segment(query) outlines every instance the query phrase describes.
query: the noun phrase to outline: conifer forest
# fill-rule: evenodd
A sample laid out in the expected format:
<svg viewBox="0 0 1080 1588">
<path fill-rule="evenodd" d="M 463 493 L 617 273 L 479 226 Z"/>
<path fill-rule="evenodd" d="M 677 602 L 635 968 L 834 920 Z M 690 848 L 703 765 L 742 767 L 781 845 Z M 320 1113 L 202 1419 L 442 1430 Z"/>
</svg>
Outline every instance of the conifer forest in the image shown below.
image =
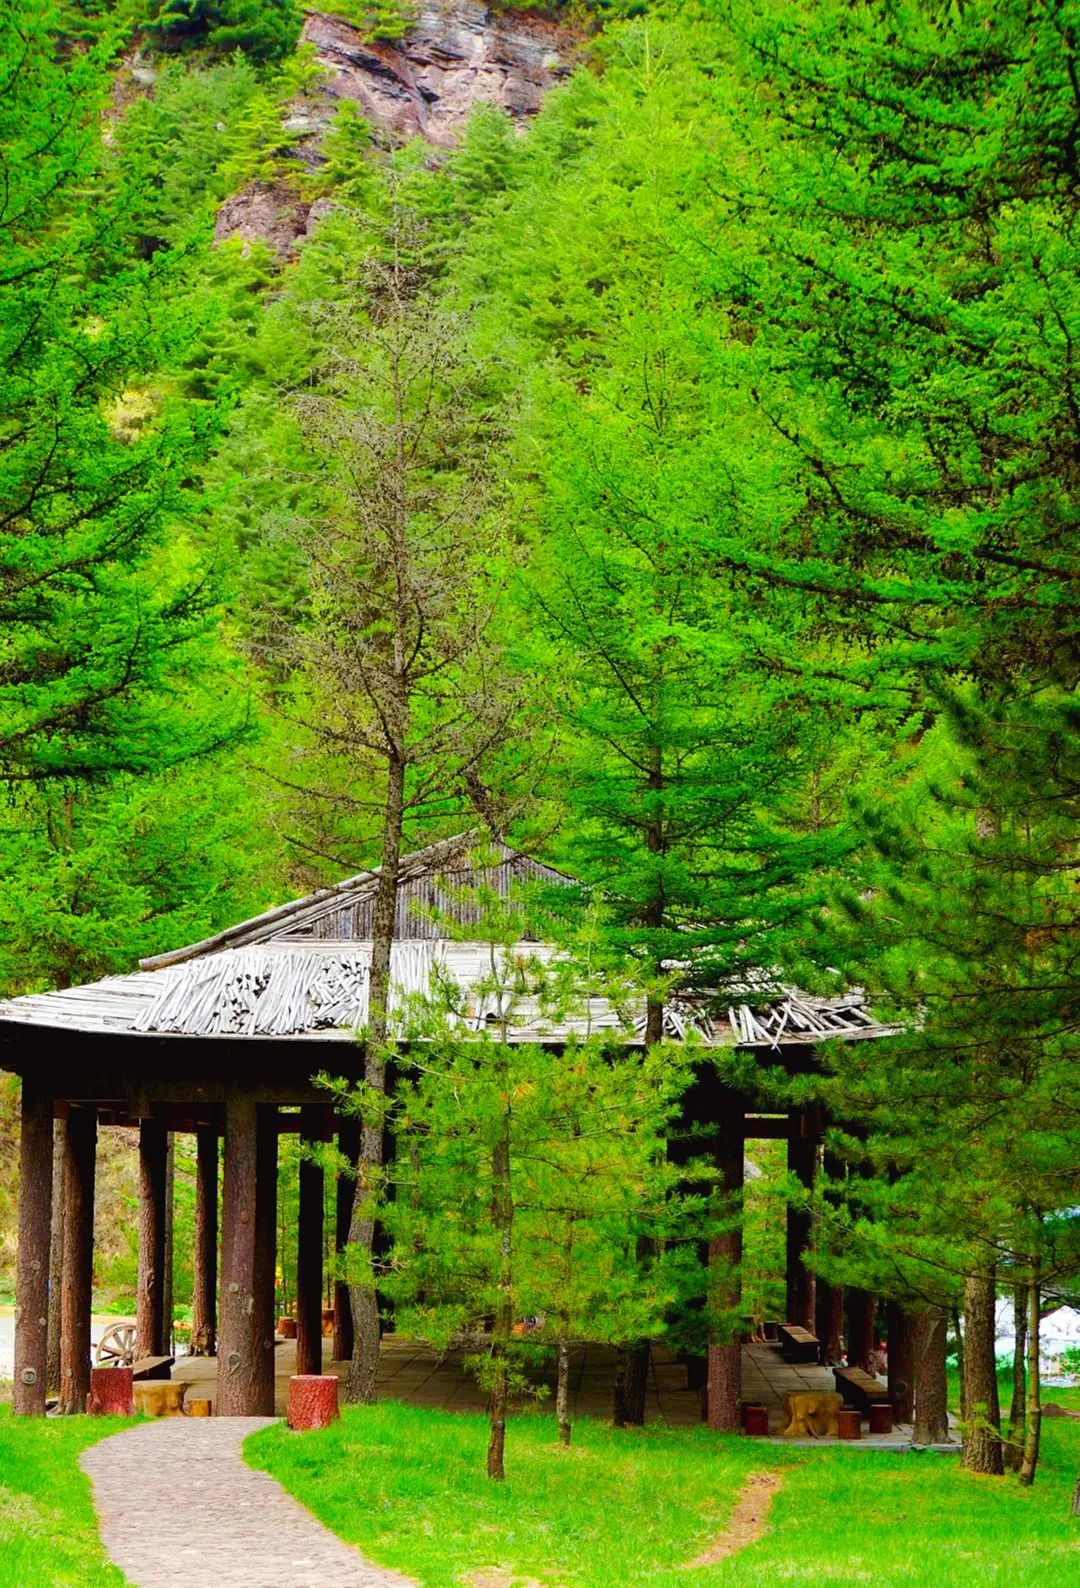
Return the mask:
<svg viewBox="0 0 1080 1588">
<path fill-rule="evenodd" d="M 1047 1398 L 1078 1408 L 1080 1334 L 1050 1368 L 1039 1328 L 1080 1308 L 1080 11 L 1076 0 L 352 0 L 322 11 L 291 0 L 0 0 L 0 1000 L 0 1303 L 15 1303 L 29 1070 L 5 1056 L 24 1000 L 105 983 L 360 875 L 372 881 L 363 1017 L 305 1080 L 352 1126 L 353 1154 L 301 1123 L 279 1139 L 274 1312 L 303 1318 L 305 1194 L 326 1248 L 313 1285 L 349 1317 L 341 1398 L 374 1416 L 381 1334 L 464 1356 L 486 1418 L 476 1460 L 494 1480 L 524 1481 L 514 1419 L 554 1413 L 552 1440 L 577 1447 L 581 1349 L 613 1365 L 614 1424 L 639 1425 L 656 1362 L 683 1365 L 711 1430 L 745 1427 L 746 1373 L 773 1320 L 807 1326 L 822 1365 L 888 1366 L 892 1413 L 923 1447 L 957 1441 L 946 1503 L 962 1515 L 966 1474 L 1020 1497 L 1067 1471 L 1051 1512 L 1062 1582 L 1080 1521 L 1078 1410 L 1045 1431 Z M 143 1287 L 137 1111 L 100 1115 L 92 1282 L 95 1311 L 135 1317 Z M 662 1582 L 611 1561 L 595 1577 L 509 1555 L 504 1577 L 466 1577 L 378 1536 L 265 1434 L 255 1456 L 340 1536 L 428 1584 Z M 193 1123 L 169 1116 L 169 1330 L 214 1354 L 199 1284 L 206 1182 Z M 400 900 L 458 844 L 481 858 L 413 945 Z M 990 1542 L 980 1568 L 875 1565 L 885 1583 L 984 1582 L 1005 1568 Z M 452 945 L 420 985 L 425 937 L 487 947 L 469 989 L 454 982 Z M 11 1576 L 10 1582 L 112 1582 L 103 1563 L 83 1577 Z M 1015 1583 L 1052 1581 L 1020 1552 Z M 781 1062 L 796 1018 L 806 1062 Z M 310 980 L 279 996 L 329 1000 Z"/>
</svg>

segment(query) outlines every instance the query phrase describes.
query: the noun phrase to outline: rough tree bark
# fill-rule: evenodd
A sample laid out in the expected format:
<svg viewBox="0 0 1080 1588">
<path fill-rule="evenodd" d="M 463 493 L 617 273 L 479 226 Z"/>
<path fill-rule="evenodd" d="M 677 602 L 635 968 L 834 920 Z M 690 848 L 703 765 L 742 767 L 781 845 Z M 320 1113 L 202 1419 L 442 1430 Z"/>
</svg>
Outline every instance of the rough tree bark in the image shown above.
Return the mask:
<svg viewBox="0 0 1080 1588">
<path fill-rule="evenodd" d="M 256 1110 L 256 1164 L 254 1252 L 254 1294 L 256 1322 L 255 1393 L 258 1415 L 273 1415 L 275 1408 L 275 1299 L 278 1168 L 278 1108 L 271 1104 L 258 1104 Z"/>
<path fill-rule="evenodd" d="M 560 1443 L 567 1446 L 571 1443 L 571 1424 L 569 1414 L 569 1373 L 570 1357 L 569 1348 L 564 1339 L 559 1341 L 557 1358 L 556 1413 Z"/>
<path fill-rule="evenodd" d="M 197 1131 L 196 1191 L 193 1266 L 193 1294 L 191 1355 L 203 1357 L 213 1356 L 216 1350 L 217 1320 L 218 1136 L 214 1129 L 203 1127 Z"/>
<path fill-rule="evenodd" d="M 888 1386 L 893 1418 L 896 1423 L 912 1423 L 914 1414 L 914 1369 L 910 1314 L 899 1302 L 889 1301 L 887 1305 L 887 1370 Z"/>
<path fill-rule="evenodd" d="M 1015 1286 L 1013 1294 L 1014 1333 L 1015 1338 L 1012 1371 L 1012 1386 L 1007 1441 L 1004 1446 L 1003 1459 L 1007 1470 L 1019 1471 L 1023 1459 L 1025 1435 L 1027 1387 L 1026 1378 L 1027 1327 L 1027 1286 Z"/>
<path fill-rule="evenodd" d="M 991 1272 L 966 1277 L 964 1291 L 964 1342 L 965 1368 L 963 1414 L 963 1464 L 968 1470 L 993 1475 L 1004 1475 L 996 1365 L 995 1275 Z"/>
<path fill-rule="evenodd" d="M 58 1395 L 60 1384 L 60 1351 L 63 1239 L 63 1195 L 64 1121 L 54 1119 L 53 1127 L 51 1243 L 49 1263 L 46 1385 L 49 1392 Z"/>
<path fill-rule="evenodd" d="M 402 843 L 406 767 L 402 757 L 391 757 L 388 764 L 380 867 L 373 909 L 373 936 L 368 1017 L 365 1041 L 365 1084 L 379 1098 L 386 1096 L 386 1046 L 391 957 L 395 933 L 398 875 Z M 354 1339 L 347 1385 L 347 1400 L 354 1404 L 374 1403 L 380 1344 L 378 1297 L 372 1274 L 370 1283 L 349 1285 Z M 362 1121 L 360 1150 L 348 1244 L 361 1248 L 365 1268 L 370 1272 L 375 1240 L 375 1220 L 370 1211 L 370 1198 L 376 1194 L 383 1163 L 383 1117 L 377 1112 Z M 404 715 L 404 700 L 398 706 Z"/>
<path fill-rule="evenodd" d="M 139 1145 L 139 1172 L 140 1194 L 138 1266 L 136 1297 L 136 1350 L 139 1357 L 162 1355 L 164 1348 L 164 1308 L 165 1286 L 167 1136 L 164 1124 L 154 1119 L 143 1119 L 140 1124 Z"/>
<path fill-rule="evenodd" d="M 729 1314 L 737 1313 L 741 1302 L 742 1222 L 745 1110 L 742 1098 L 724 1088 L 719 1099 L 716 1143 L 713 1156 L 718 1173 L 718 1190 L 724 1201 L 723 1217 L 731 1225 L 709 1243 L 711 1304 Z M 732 1338 L 708 1343 L 707 1420 L 710 1428 L 720 1431 L 739 1431 L 741 1424 L 742 1375 L 741 1370 L 742 1346 L 738 1332 Z"/>
<path fill-rule="evenodd" d="M 1019 1471 L 1019 1484 L 1029 1487 L 1034 1481 L 1039 1455 L 1041 1429 L 1040 1324 L 1041 1286 L 1037 1267 L 1027 1288 L 1027 1382 L 1026 1421 L 1023 1456 Z"/>
<path fill-rule="evenodd" d="M 21 1103 L 20 1154 L 14 1372 L 12 1408 L 15 1415 L 43 1415 L 45 1410 L 49 1306 L 47 1290 L 50 1270 L 50 1224 L 52 1215 L 53 1101 L 32 1080 L 23 1079 Z"/>
<path fill-rule="evenodd" d="M 498 1243 L 498 1297 L 493 1324 L 491 1348 L 492 1372 L 489 1409 L 490 1427 L 487 1457 L 487 1474 L 491 1480 L 504 1481 L 505 1428 L 508 1396 L 509 1349 L 512 1337 L 513 1307 L 512 1233 L 514 1212 L 511 1182 L 511 1104 L 508 1077 L 502 1086 L 503 1105 L 500 1131 L 492 1149 L 492 1187 L 491 1216 Z"/>
<path fill-rule="evenodd" d="M 163 1352 L 172 1355 L 174 1342 L 174 1271 L 175 1249 L 175 1135 L 169 1130 L 166 1137 L 165 1181 L 163 1220 L 164 1226 L 162 1292 L 163 1336 Z"/>
<path fill-rule="evenodd" d="M 252 1097 L 240 1094 L 230 1097 L 226 1105 L 222 1202 L 221 1282 L 221 1309 L 218 1351 L 218 1387 L 216 1412 L 220 1415 L 257 1415 L 258 1397 L 255 1227 L 256 1201 L 256 1103 Z"/>
<path fill-rule="evenodd" d="M 914 1413 L 913 1444 L 922 1446 L 944 1443 L 948 1438 L 948 1403 L 946 1358 L 947 1324 L 945 1310 L 936 1308 L 912 1313 L 910 1330 L 914 1376 Z"/>
<path fill-rule="evenodd" d="M 61 1382 L 59 1408 L 64 1415 L 84 1413 L 90 1388 L 90 1350 L 97 1117 L 95 1107 L 71 1108 L 65 1127 L 64 1206 L 65 1235 L 61 1319 Z"/>
</svg>

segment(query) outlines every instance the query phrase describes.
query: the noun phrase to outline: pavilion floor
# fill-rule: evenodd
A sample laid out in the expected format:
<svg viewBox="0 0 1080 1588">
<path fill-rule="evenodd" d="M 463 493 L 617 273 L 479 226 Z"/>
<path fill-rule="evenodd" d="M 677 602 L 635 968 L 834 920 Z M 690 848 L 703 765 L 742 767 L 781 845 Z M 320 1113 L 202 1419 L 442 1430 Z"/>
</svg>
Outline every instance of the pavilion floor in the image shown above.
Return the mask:
<svg viewBox="0 0 1080 1588">
<path fill-rule="evenodd" d="M 441 1356 L 423 1344 L 392 1334 L 383 1339 L 377 1385 L 378 1396 L 425 1407 L 478 1412 L 485 1410 L 485 1397 L 463 1368 L 461 1351 L 453 1351 Z M 743 1348 L 744 1398 L 762 1401 L 769 1409 L 770 1437 L 776 1438 L 784 1420 L 784 1396 L 804 1390 L 827 1392 L 835 1389 L 831 1370 L 813 1365 L 789 1366 L 771 1345 L 750 1345 Z M 653 1352 L 648 1391 L 647 1419 L 660 1418 L 676 1426 L 692 1426 L 701 1422 L 698 1391 L 688 1388 L 685 1368 L 661 1349 Z M 574 1416 L 610 1417 L 614 1354 L 610 1348 L 588 1347 L 575 1352 L 572 1362 L 572 1408 Z M 173 1370 L 173 1380 L 183 1380 L 213 1400 L 216 1386 L 217 1359 L 180 1357 Z M 279 1342 L 275 1355 L 275 1410 L 283 1416 L 287 1407 L 289 1379 L 295 1370 L 295 1341 Z M 888 1436 L 865 1433 L 855 1448 L 903 1449 L 911 1444 L 911 1425 L 898 1425 Z M 324 1371 L 345 1378 L 348 1364 L 329 1360 L 330 1341 L 324 1343 Z M 829 1445 L 833 1440 L 784 1440 L 784 1444 Z"/>
</svg>

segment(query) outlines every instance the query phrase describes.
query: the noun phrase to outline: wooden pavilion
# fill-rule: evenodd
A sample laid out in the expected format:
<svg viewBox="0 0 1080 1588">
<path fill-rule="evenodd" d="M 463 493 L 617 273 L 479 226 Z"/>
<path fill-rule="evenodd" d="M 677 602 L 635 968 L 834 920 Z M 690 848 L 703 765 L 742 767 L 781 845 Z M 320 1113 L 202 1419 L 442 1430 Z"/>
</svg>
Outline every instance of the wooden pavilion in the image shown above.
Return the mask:
<svg viewBox="0 0 1080 1588">
<path fill-rule="evenodd" d="M 193 1132 L 198 1137 L 193 1334 L 204 1354 L 218 1356 L 216 1412 L 237 1415 L 273 1413 L 277 1146 L 281 1132 L 296 1131 L 309 1143 L 331 1140 L 354 1163 L 358 1149 L 356 1120 L 336 1113 L 313 1077 L 327 1071 L 354 1081 L 362 1076 L 363 1051 L 354 1034 L 366 1021 L 375 873 L 367 872 L 262 914 L 206 940 L 142 962 L 141 970 L 84 986 L 0 1002 L 0 1065 L 23 1078 L 13 1411 L 23 1415 L 45 1413 L 55 1119 L 62 1122 L 61 1410 L 83 1411 L 89 1387 L 95 1156 L 99 1128 L 138 1126 L 140 1167 L 136 1353 L 150 1357 L 164 1354 L 166 1147 L 169 1131 Z M 407 856 L 401 867 L 391 981 L 400 992 L 425 990 L 436 962 L 466 990 L 481 980 L 489 962 L 489 945 L 440 937 L 444 920 L 460 933 L 476 921 L 467 886 L 481 882 L 506 897 L 522 883 L 555 885 L 571 879 L 505 846 L 477 871 L 459 838 Z M 704 1045 L 755 1048 L 797 1069 L 813 1062 L 814 1044 L 827 1039 L 864 1040 L 887 1035 L 855 996 L 833 1001 L 773 991 L 729 1009 L 724 1019 L 676 1004 L 667 1012 L 668 1034 L 680 1037 L 691 1023 Z M 746 1138 L 786 1138 L 789 1167 L 810 1185 L 819 1154 L 821 1122 L 812 1112 L 765 1116 L 715 1082 L 711 1066 L 703 1066 L 695 1117 L 709 1125 L 727 1186 L 741 1186 Z M 322 1371 L 323 1170 L 306 1159 L 301 1163 L 297 1242 L 297 1373 Z M 560 1045 L 572 1031 L 610 1029 L 629 1045 L 643 1041 L 644 1011 L 635 1029 L 603 998 L 592 998 L 578 1014 L 553 1024 L 526 1000 L 515 1012 L 511 1040 Z M 811 1241 L 808 1215 L 792 1209 L 788 1222 L 788 1320 L 814 1330 L 823 1302 L 835 1310 L 842 1298 L 815 1295 L 814 1275 L 800 1259 Z M 710 1389 L 730 1403 L 735 1357 L 720 1347 L 710 1353 Z M 334 1358 L 348 1357 L 352 1344 L 347 1290 L 336 1286 Z M 353 1181 L 342 1175 L 337 1188 L 337 1245 L 346 1241 Z M 479 995 L 467 1011 L 476 1027 L 493 1016 Z M 521 952 L 550 958 L 555 948 L 528 938 Z M 223 1147 L 219 1261 L 218 1223 L 219 1142 Z"/>
</svg>

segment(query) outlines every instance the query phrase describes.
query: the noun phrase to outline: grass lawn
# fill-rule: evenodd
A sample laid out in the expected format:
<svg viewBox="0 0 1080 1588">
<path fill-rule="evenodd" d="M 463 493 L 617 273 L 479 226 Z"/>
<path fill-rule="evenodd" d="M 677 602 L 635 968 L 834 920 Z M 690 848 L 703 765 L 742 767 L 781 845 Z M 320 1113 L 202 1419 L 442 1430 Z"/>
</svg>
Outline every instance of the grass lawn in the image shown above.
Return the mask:
<svg viewBox="0 0 1080 1588">
<path fill-rule="evenodd" d="M 1049 1420 L 1044 1427 L 1044 1457 L 1034 1489 L 964 1473 L 956 1457 L 838 1449 L 796 1450 L 710 1434 L 705 1429 L 619 1431 L 597 1422 L 580 1421 L 571 1450 L 560 1449 L 550 1417 L 523 1415 L 509 1425 L 506 1485 L 490 1485 L 483 1472 L 486 1425 L 481 1417 L 431 1411 L 387 1401 L 373 1408 L 347 1409 L 340 1426 L 314 1434 L 292 1435 L 281 1424 L 251 1438 L 245 1448 L 248 1461 L 271 1472 L 325 1523 L 380 1564 L 398 1568 L 428 1588 L 673 1588 L 716 1583 L 764 1586 L 780 1582 L 909 1584 L 956 1588 L 998 1581 L 1022 1588 L 1080 1579 L 1080 1522 L 1069 1519 L 1069 1500 L 1080 1458 L 1080 1424 Z M 770 1469 L 784 1472 L 765 1536 L 719 1565 L 689 1570 L 685 1566 L 722 1530 L 747 1472 Z M 1080 1403 L 1075 1392 L 1051 1392 L 1047 1398 Z"/>
<path fill-rule="evenodd" d="M 12 1419 L 6 1407 L 0 1409 L 0 1588 L 123 1588 L 128 1579 L 106 1561 L 99 1539 L 89 1483 L 78 1465 L 78 1452 L 126 1424 L 119 1420 L 90 1418 Z"/>
</svg>

